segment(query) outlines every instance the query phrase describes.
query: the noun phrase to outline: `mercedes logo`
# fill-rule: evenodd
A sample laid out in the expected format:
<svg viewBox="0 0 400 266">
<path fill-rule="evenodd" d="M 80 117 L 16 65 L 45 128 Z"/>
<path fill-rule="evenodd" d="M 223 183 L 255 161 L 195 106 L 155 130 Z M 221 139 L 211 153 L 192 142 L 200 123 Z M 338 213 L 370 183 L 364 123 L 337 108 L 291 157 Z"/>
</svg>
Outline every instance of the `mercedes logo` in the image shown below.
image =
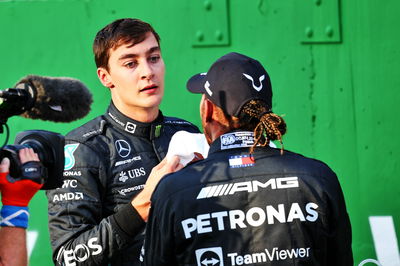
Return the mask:
<svg viewBox="0 0 400 266">
<path fill-rule="evenodd" d="M 131 152 L 131 148 L 128 142 L 124 140 L 118 140 L 115 142 L 115 146 L 117 151 L 119 155 L 123 158 L 127 157 L 130 153 Z"/>
</svg>

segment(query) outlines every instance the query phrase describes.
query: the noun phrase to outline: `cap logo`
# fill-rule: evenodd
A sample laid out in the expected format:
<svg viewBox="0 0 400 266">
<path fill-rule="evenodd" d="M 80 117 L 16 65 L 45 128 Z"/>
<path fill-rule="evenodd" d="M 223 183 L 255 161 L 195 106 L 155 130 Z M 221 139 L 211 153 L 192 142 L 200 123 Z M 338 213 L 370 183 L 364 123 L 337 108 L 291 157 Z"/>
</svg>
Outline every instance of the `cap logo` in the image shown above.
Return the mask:
<svg viewBox="0 0 400 266">
<path fill-rule="evenodd" d="M 213 93 L 212 92 L 209 87 L 210 87 L 210 84 L 207 80 L 204 86 L 205 89 L 207 93 L 208 93 L 211 97 Z"/>
<path fill-rule="evenodd" d="M 252 82 L 252 85 L 255 90 L 259 92 L 263 87 L 262 81 L 265 79 L 265 75 L 263 75 L 259 77 L 259 81 L 260 85 L 258 86 L 257 87 L 254 83 L 253 77 L 247 74 L 243 73 L 244 76 Z"/>
</svg>

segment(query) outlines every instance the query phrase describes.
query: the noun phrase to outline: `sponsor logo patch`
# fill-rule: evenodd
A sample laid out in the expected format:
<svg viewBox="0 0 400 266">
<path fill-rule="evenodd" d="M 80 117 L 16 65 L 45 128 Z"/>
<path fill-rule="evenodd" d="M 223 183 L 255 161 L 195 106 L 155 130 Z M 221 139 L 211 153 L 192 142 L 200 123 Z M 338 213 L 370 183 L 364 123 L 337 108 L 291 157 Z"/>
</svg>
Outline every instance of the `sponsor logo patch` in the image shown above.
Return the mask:
<svg viewBox="0 0 400 266">
<path fill-rule="evenodd" d="M 121 171 L 119 175 L 119 181 L 124 182 L 126 182 L 127 179 L 129 179 L 128 176 L 127 176 L 125 171 Z"/>
<path fill-rule="evenodd" d="M 63 182 L 62 188 L 77 188 L 77 180 L 74 179 L 70 180 L 72 179 L 67 179 L 63 181 Z"/>
<path fill-rule="evenodd" d="M 64 171 L 63 174 L 64 177 L 73 176 L 80 176 L 82 175 L 81 171 Z"/>
<path fill-rule="evenodd" d="M 240 265 L 265 265 L 269 262 L 283 262 L 287 260 L 292 261 L 295 259 L 302 259 L 302 260 L 310 258 L 312 253 L 312 247 L 299 247 L 287 248 L 281 247 L 265 248 L 257 252 L 249 253 L 227 252 L 220 247 L 211 247 L 207 248 L 199 249 L 195 251 L 196 257 L 197 266 L 218 266 L 229 265 L 233 266 Z"/>
<path fill-rule="evenodd" d="M 82 192 L 66 192 L 68 193 L 63 193 L 54 195 L 53 200 L 53 202 L 64 201 L 69 201 L 82 200 L 84 197 Z"/>
<path fill-rule="evenodd" d="M 254 143 L 254 134 L 251 132 L 234 132 L 232 133 L 225 134 L 221 136 L 220 135 L 221 144 L 221 148 L 222 150 L 229 149 L 245 147 L 251 147 Z"/>
<path fill-rule="evenodd" d="M 310 247 L 304 248 L 295 248 L 287 249 L 275 247 L 271 249 L 264 249 L 264 251 L 256 253 L 244 254 L 232 253 L 228 253 L 227 256 L 232 266 L 239 265 L 253 265 L 258 264 L 265 265 L 266 262 L 271 262 L 276 261 L 278 262 L 288 260 L 292 261 L 293 259 L 302 258 L 310 258 L 311 249 Z"/>
<path fill-rule="evenodd" d="M 108 115 L 117 123 L 123 127 L 126 125 L 122 122 L 115 116 L 111 113 L 109 111 Z"/>
<path fill-rule="evenodd" d="M 184 121 L 168 120 L 163 122 L 166 124 L 170 124 L 183 125 L 192 125 L 190 122 Z"/>
<path fill-rule="evenodd" d="M 118 153 L 122 158 L 128 157 L 131 151 L 131 148 L 128 142 L 124 140 L 118 140 L 116 141 L 115 142 L 115 146 Z"/>
<path fill-rule="evenodd" d="M 201 199 L 231 195 L 241 192 L 245 192 L 250 193 L 259 191 L 260 189 L 264 189 L 269 188 L 273 190 L 278 189 L 286 189 L 299 187 L 298 177 L 293 177 L 270 178 L 268 181 L 263 182 L 256 180 L 245 181 L 241 182 L 229 183 L 207 186 L 202 188 L 199 193 L 196 199 Z"/>
<path fill-rule="evenodd" d="M 64 170 L 70 170 L 75 164 L 75 159 L 73 154 L 78 147 L 79 145 L 78 143 L 76 144 L 71 144 L 65 145 L 64 150 L 65 157 L 65 161 Z"/>
<path fill-rule="evenodd" d="M 60 249 L 57 255 L 57 261 L 62 261 L 65 262 L 61 264 L 68 266 L 77 265 L 76 262 L 83 262 L 87 260 L 90 256 L 94 256 L 99 254 L 102 253 L 102 246 L 98 244 L 98 239 L 99 238 L 95 237 L 94 238 L 90 238 L 87 243 L 82 243 L 78 244 L 70 249 L 65 249 L 64 245 Z"/>
<path fill-rule="evenodd" d="M 126 193 L 131 193 L 129 192 L 141 190 L 144 188 L 144 184 L 143 184 L 141 185 L 140 185 L 132 187 L 119 190 L 118 191 L 119 194 L 125 196 L 126 196 Z"/>
<path fill-rule="evenodd" d="M 195 217 L 185 219 L 180 222 L 186 239 L 190 239 L 196 234 L 200 234 L 211 233 L 220 231 L 239 230 L 245 228 L 251 227 L 255 228 L 263 225 L 266 226 L 272 224 L 278 223 L 282 224 L 296 222 L 315 222 L 319 216 L 317 210 L 319 206 L 316 203 L 310 202 L 301 207 L 299 203 L 292 203 L 291 205 L 279 204 L 276 206 L 272 205 L 268 205 L 261 207 L 253 207 L 245 211 L 239 209 L 199 214 Z"/>
<path fill-rule="evenodd" d="M 255 161 L 252 155 L 239 155 L 237 156 L 230 156 L 229 159 L 229 164 L 231 168 L 249 167 L 255 165 Z"/>
<path fill-rule="evenodd" d="M 88 132 L 82 135 L 84 137 L 88 137 L 95 134 L 99 132 L 98 130 L 95 130 Z"/>
<path fill-rule="evenodd" d="M 132 122 L 127 122 L 125 127 L 125 131 L 126 131 L 133 134 L 135 132 L 136 128 L 136 124 L 130 123 Z"/>
<path fill-rule="evenodd" d="M 133 157 L 130 159 L 125 160 L 121 161 L 117 161 L 115 164 L 115 166 L 123 165 L 129 163 L 131 163 L 133 161 L 139 161 L 141 160 L 141 156 L 139 155 L 134 157 Z"/>
<path fill-rule="evenodd" d="M 144 167 L 140 167 L 140 168 L 133 169 L 126 171 L 122 171 L 119 173 L 119 177 L 118 180 L 125 183 L 129 178 L 133 179 L 134 178 L 147 175 L 145 170 Z"/>
<path fill-rule="evenodd" d="M 211 248 L 207 248 L 199 249 L 195 251 L 197 264 L 199 266 L 222 266 L 224 265 L 222 248 L 220 247 L 209 247 Z"/>
</svg>

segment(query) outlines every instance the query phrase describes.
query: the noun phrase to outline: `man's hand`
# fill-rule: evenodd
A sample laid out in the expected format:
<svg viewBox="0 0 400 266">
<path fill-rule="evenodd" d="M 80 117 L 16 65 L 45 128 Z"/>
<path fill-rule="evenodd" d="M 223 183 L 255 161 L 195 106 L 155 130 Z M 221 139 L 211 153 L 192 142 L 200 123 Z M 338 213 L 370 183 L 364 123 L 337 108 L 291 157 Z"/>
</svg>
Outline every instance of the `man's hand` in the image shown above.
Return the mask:
<svg viewBox="0 0 400 266">
<path fill-rule="evenodd" d="M 26 207 L 33 196 L 42 186 L 44 184 L 40 184 L 29 179 L 24 179 L 24 175 L 21 179 L 15 179 L 8 176 L 10 162 L 8 158 L 4 158 L 0 164 L 0 188 L 2 196 L 2 201 L 3 205 Z M 30 148 L 24 148 L 19 151 L 20 160 L 25 172 L 33 171 L 35 168 L 37 172 L 41 166 L 37 163 L 35 163 L 34 167 L 29 167 L 29 169 L 26 169 L 30 162 L 39 162 L 38 155 Z"/>
<path fill-rule="evenodd" d="M 155 188 L 160 180 L 166 175 L 177 171 L 183 168 L 183 164 L 180 164 L 180 160 L 178 156 L 174 156 L 168 159 L 164 158 L 157 166 L 155 166 L 152 170 L 147 181 L 143 190 L 133 199 L 131 203 L 138 212 L 142 219 L 147 222 L 148 217 L 151 203 L 150 199 Z"/>
</svg>

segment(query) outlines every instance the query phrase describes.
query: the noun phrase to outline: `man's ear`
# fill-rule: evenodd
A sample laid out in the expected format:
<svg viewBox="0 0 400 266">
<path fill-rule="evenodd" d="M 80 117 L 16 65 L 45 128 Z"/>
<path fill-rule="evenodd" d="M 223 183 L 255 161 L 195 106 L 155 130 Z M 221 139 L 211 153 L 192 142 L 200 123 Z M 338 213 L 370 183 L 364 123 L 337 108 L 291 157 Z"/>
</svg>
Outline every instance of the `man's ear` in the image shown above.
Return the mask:
<svg viewBox="0 0 400 266">
<path fill-rule="evenodd" d="M 111 77 L 107 70 L 101 67 L 100 66 L 97 70 L 97 74 L 99 79 L 104 86 L 109 88 L 113 88 L 114 86 L 112 82 Z"/>
<path fill-rule="evenodd" d="M 213 119 L 214 106 L 212 102 L 207 99 L 205 99 L 204 102 L 204 109 L 205 121 L 207 122 L 211 122 Z"/>
</svg>

